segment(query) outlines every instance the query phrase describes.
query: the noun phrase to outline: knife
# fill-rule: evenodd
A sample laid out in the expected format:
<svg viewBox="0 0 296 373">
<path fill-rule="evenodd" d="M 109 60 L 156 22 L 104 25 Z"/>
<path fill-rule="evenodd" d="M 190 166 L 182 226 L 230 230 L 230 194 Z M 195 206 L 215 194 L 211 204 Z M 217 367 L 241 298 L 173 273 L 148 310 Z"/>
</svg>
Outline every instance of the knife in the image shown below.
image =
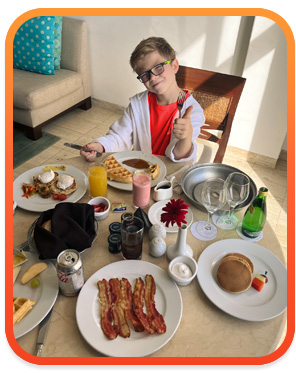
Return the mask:
<svg viewBox="0 0 296 373">
<path fill-rule="evenodd" d="M 92 150 L 80 145 L 75 144 L 71 143 L 64 143 L 65 146 L 80 150 L 82 149 L 83 151 L 87 152 L 91 152 Z M 102 153 L 98 152 L 97 152 L 96 156 L 98 157 L 102 156 Z"/>
<path fill-rule="evenodd" d="M 50 319 L 52 312 L 52 308 L 47 315 L 41 322 L 39 326 L 39 330 L 37 338 L 35 353 L 34 355 L 37 356 L 41 356 L 42 351 L 44 344 L 48 328 Z"/>
</svg>

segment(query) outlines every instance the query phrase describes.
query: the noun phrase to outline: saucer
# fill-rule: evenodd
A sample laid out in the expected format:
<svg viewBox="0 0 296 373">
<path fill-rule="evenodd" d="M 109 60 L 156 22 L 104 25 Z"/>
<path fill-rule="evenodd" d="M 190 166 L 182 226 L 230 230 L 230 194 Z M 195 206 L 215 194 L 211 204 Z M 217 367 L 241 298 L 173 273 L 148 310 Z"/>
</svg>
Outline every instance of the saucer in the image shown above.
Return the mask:
<svg viewBox="0 0 296 373">
<path fill-rule="evenodd" d="M 166 227 L 165 224 L 160 221 L 161 214 L 163 213 L 162 208 L 171 200 L 163 200 L 165 201 L 160 201 L 153 204 L 148 211 L 148 217 L 151 223 L 154 224 L 159 224 L 163 225 L 167 233 L 177 233 L 179 228 L 177 224 L 171 225 L 170 223 L 169 227 Z M 185 217 L 185 219 L 187 222 L 187 227 L 188 227 L 192 224 L 193 218 L 193 214 L 190 208 L 188 208 L 188 212 Z"/>
<path fill-rule="evenodd" d="M 236 228 L 236 232 L 239 236 L 240 237 L 245 240 L 248 241 L 252 242 L 256 242 L 261 240 L 263 236 L 263 231 L 261 231 L 258 237 L 252 238 L 247 237 L 242 234 L 242 223 L 239 223 L 237 227 Z"/>
<path fill-rule="evenodd" d="M 199 235 L 198 230 L 197 232 L 197 227 L 198 221 L 195 222 L 191 225 L 190 230 L 193 236 L 198 239 L 204 241 L 210 241 L 216 238 L 216 234 L 215 237 L 211 237 L 207 238 Z"/>
</svg>

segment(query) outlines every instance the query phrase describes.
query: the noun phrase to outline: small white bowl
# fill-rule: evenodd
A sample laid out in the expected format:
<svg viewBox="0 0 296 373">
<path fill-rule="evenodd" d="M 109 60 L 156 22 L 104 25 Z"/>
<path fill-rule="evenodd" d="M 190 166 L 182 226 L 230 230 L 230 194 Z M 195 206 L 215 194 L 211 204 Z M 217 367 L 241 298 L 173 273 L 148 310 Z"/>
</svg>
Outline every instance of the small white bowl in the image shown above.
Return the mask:
<svg viewBox="0 0 296 373">
<path fill-rule="evenodd" d="M 88 202 L 89 205 L 97 205 L 101 203 L 104 203 L 107 207 L 107 209 L 105 211 L 101 212 L 95 212 L 95 219 L 99 221 L 104 219 L 108 216 L 110 208 L 110 202 L 107 198 L 103 197 L 95 197 Z"/>
<path fill-rule="evenodd" d="M 175 258 L 169 263 L 169 265 L 168 272 L 171 278 L 180 286 L 185 286 L 191 283 L 194 278 L 196 277 L 198 268 L 197 263 L 192 257 L 186 256 L 179 256 Z M 191 269 L 192 274 L 190 277 L 186 278 L 180 277 L 175 275 L 172 271 L 173 266 L 177 263 L 182 263 L 186 265 Z"/>
</svg>

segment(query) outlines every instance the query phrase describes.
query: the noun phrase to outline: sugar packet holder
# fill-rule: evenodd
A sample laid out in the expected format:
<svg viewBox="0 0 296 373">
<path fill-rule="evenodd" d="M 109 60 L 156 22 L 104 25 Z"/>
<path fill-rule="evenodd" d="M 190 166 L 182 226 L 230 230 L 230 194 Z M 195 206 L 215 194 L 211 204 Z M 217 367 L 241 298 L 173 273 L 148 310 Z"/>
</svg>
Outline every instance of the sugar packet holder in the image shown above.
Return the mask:
<svg viewBox="0 0 296 373">
<path fill-rule="evenodd" d="M 116 202 L 111 204 L 111 208 L 112 212 L 122 212 L 127 210 L 127 206 L 126 203 L 122 202 Z"/>
</svg>

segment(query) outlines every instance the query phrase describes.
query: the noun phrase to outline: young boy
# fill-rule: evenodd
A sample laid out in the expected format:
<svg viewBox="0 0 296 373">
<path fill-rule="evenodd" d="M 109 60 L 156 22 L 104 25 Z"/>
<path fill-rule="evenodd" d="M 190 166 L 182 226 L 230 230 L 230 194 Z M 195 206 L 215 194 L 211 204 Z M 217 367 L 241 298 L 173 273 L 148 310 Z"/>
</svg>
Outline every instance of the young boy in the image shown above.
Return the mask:
<svg viewBox="0 0 296 373">
<path fill-rule="evenodd" d="M 165 39 L 158 37 L 151 37 L 140 42 L 131 55 L 130 62 L 132 69 L 138 74 L 137 79 L 144 84 L 146 91 L 138 94 L 130 99 L 130 103 L 122 117 L 112 124 L 107 134 L 96 139 L 92 143 L 85 145 L 93 152 L 80 152 L 89 161 L 95 161 L 96 152 L 119 152 L 133 149 L 158 155 L 165 155 L 175 162 L 196 161 L 196 145 L 195 140 L 198 136 L 205 119 L 202 108 L 192 96 L 186 90 L 186 100 L 183 106 L 181 118 L 177 106 L 177 99 L 182 90 L 178 87 L 175 75 L 178 71 L 179 65 L 175 52 Z"/>
</svg>

